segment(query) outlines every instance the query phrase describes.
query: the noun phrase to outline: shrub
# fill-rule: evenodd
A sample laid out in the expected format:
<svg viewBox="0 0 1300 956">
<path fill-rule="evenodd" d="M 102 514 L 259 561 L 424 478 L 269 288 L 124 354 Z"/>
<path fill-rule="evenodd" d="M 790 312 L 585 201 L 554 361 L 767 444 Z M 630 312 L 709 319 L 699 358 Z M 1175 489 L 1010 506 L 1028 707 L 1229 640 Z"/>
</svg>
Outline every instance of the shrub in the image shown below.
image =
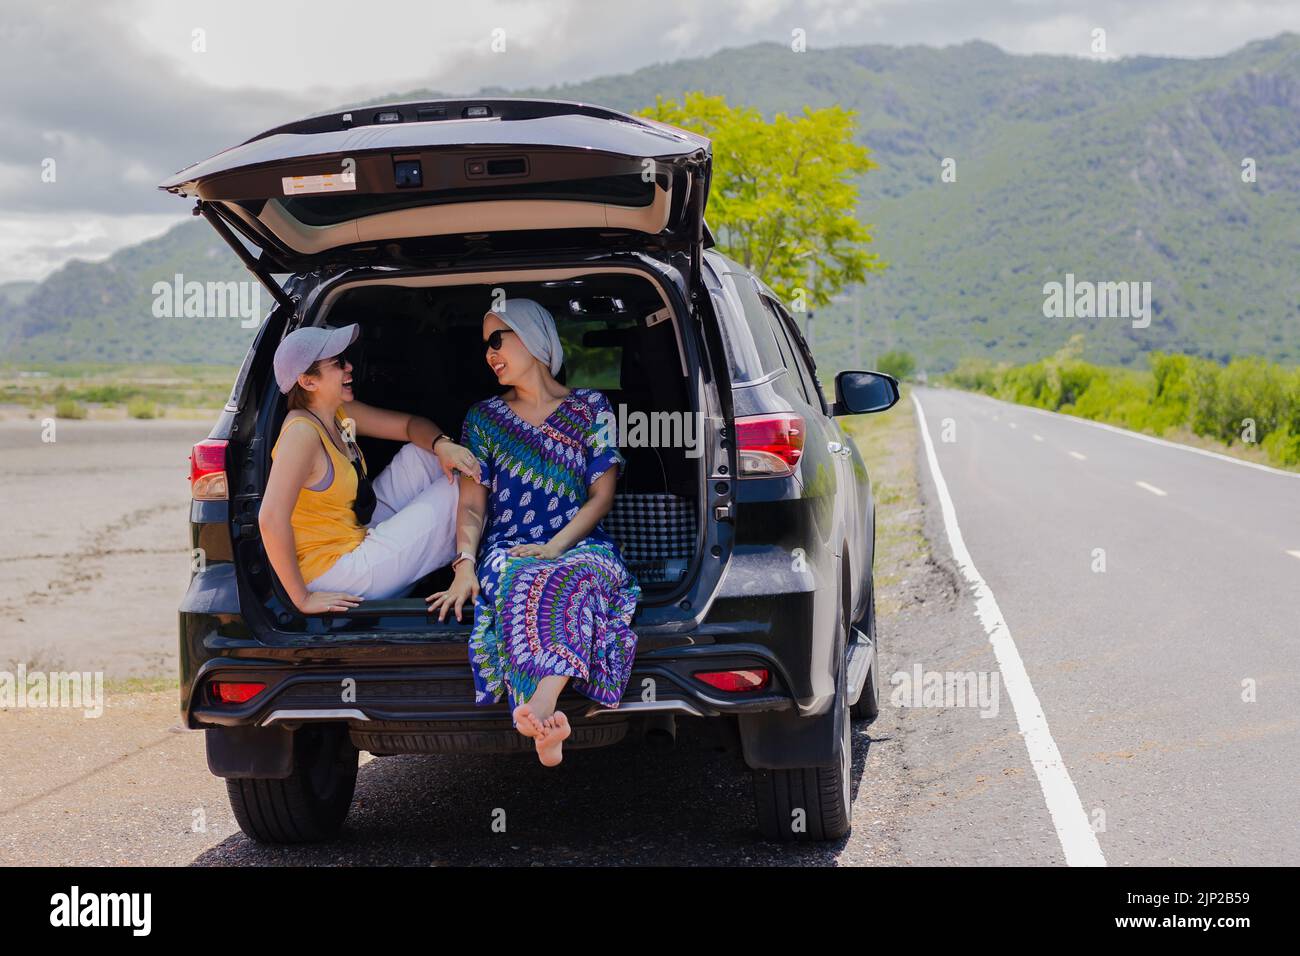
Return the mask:
<svg viewBox="0 0 1300 956">
<path fill-rule="evenodd" d="M 87 418 L 87 410 L 84 406 L 72 399 L 60 399 L 55 406 L 55 414 L 57 418 L 72 419 L 80 420 Z"/>
<path fill-rule="evenodd" d="M 138 419 L 154 419 L 162 416 L 162 409 L 156 402 L 143 398 L 138 398 L 128 402 L 127 411 L 130 417 Z"/>
<path fill-rule="evenodd" d="M 893 376 L 900 381 L 910 378 L 915 370 L 915 360 L 911 354 L 903 351 L 890 351 L 882 354 L 876 364 L 877 370 Z"/>
<path fill-rule="evenodd" d="M 1293 433 L 1288 424 L 1279 429 L 1273 431 L 1262 440 L 1261 447 L 1270 459 L 1285 466 L 1291 466 L 1300 465 L 1300 433 Z"/>
<path fill-rule="evenodd" d="M 996 393 L 1003 369 L 995 368 L 989 360 L 973 357 L 961 358 L 954 370 L 945 376 L 946 383 L 958 388 L 981 392 L 991 395 Z"/>
<path fill-rule="evenodd" d="M 1102 368 L 1093 367 L 1098 374 L 1091 377 L 1088 385 L 1074 405 L 1063 410 L 1080 417 L 1106 422 L 1137 430 L 1146 430 L 1151 424 L 1150 389 L 1149 376 L 1128 370 L 1112 370 L 1108 375 Z"/>
<path fill-rule="evenodd" d="M 1019 366 L 993 366 L 985 359 L 965 358 L 944 378 L 948 385 L 989 394 L 1001 399 L 1157 434 L 1176 428 L 1189 428 L 1196 434 L 1232 444 L 1243 440 L 1246 419 L 1254 421 L 1254 437 L 1271 461 L 1284 466 L 1300 465 L 1300 368 L 1287 368 L 1256 357 L 1238 358 L 1222 366 L 1204 357 L 1153 352 L 1149 358 L 1150 372 L 1093 365 L 1078 358 L 1081 342 L 1072 341 L 1048 359 Z"/>
</svg>

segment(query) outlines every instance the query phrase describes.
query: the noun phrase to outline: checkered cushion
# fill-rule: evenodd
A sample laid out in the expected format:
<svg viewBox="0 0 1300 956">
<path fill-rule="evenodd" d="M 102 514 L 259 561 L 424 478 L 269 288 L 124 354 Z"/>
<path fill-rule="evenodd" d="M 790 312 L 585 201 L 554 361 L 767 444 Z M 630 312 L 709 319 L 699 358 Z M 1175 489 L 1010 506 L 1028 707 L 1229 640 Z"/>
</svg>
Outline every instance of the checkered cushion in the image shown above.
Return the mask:
<svg viewBox="0 0 1300 956">
<path fill-rule="evenodd" d="M 693 555 L 697 536 L 697 527 L 694 502 L 687 498 L 665 493 L 619 493 L 611 509 L 601 524 L 618 543 L 624 560 L 632 574 L 647 583 L 676 579 L 685 573 L 687 564 Z"/>
</svg>

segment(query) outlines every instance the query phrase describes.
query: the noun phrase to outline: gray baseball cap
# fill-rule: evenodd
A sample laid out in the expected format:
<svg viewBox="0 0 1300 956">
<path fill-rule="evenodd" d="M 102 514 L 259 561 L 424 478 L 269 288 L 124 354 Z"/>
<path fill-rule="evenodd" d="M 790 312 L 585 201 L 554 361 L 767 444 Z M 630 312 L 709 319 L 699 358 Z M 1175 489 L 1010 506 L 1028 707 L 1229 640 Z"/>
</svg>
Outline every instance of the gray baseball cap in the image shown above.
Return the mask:
<svg viewBox="0 0 1300 956">
<path fill-rule="evenodd" d="M 340 328 L 318 327 L 306 327 L 295 330 L 281 341 L 275 352 L 273 363 L 275 377 L 281 392 L 285 395 L 291 391 L 299 375 L 305 373 L 315 361 L 339 355 L 359 337 L 359 325 L 354 323 Z"/>
</svg>

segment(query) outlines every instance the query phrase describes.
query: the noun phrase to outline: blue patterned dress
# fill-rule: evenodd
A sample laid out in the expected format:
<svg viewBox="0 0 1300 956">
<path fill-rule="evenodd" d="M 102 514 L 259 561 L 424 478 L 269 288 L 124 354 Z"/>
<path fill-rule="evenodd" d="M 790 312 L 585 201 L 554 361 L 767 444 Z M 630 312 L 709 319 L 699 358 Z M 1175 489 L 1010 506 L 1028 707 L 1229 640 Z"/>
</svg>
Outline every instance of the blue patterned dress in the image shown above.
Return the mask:
<svg viewBox="0 0 1300 956">
<path fill-rule="evenodd" d="M 465 419 L 461 442 L 485 465 L 479 480 L 489 489 L 486 533 L 480 545 L 477 566 L 480 585 L 469 649 L 478 705 L 494 704 L 507 694 L 509 709 L 531 698 L 543 676 L 568 675 L 573 689 L 606 707 L 617 707 L 628 681 L 635 654 L 636 635 L 630 626 L 641 588 L 625 568 L 616 542 L 599 526 L 558 558 L 514 557 L 507 553 L 517 543 L 545 544 L 574 517 L 587 498 L 589 485 L 613 466 L 621 472 L 625 462 L 614 441 L 609 400 L 595 389 L 574 388 L 541 426 L 522 420 L 500 396 L 474 404 Z"/>
</svg>

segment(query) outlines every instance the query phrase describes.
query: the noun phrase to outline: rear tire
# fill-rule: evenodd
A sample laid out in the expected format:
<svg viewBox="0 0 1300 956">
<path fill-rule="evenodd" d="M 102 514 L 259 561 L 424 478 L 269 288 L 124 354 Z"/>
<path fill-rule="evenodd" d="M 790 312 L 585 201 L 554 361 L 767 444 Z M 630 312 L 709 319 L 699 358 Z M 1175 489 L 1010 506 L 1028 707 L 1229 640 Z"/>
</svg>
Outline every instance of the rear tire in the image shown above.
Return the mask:
<svg viewBox="0 0 1300 956">
<path fill-rule="evenodd" d="M 834 766 L 790 769 L 756 769 L 752 773 L 756 812 L 760 831 L 765 839 L 783 842 L 807 842 L 836 840 L 846 836 L 851 828 L 851 803 L 850 784 L 852 757 L 852 727 L 847 699 L 847 669 L 843 659 L 838 673 L 835 707 L 837 718 L 839 759 Z"/>
<path fill-rule="evenodd" d="M 304 726 L 294 734 L 294 766 L 291 775 L 285 779 L 233 778 L 226 780 L 229 801 L 236 819 L 244 833 L 257 842 L 273 844 L 295 844 L 325 841 L 336 837 L 349 811 L 355 788 L 359 753 L 351 743 L 346 726 Z"/>
<path fill-rule="evenodd" d="M 851 726 L 847 708 L 841 708 L 843 729 L 840 761 L 833 767 L 827 767 L 753 771 L 753 784 L 759 829 L 765 839 L 783 842 L 807 842 L 836 840 L 846 836 L 850 829 L 850 810 L 849 779 L 851 764 Z"/>
</svg>

